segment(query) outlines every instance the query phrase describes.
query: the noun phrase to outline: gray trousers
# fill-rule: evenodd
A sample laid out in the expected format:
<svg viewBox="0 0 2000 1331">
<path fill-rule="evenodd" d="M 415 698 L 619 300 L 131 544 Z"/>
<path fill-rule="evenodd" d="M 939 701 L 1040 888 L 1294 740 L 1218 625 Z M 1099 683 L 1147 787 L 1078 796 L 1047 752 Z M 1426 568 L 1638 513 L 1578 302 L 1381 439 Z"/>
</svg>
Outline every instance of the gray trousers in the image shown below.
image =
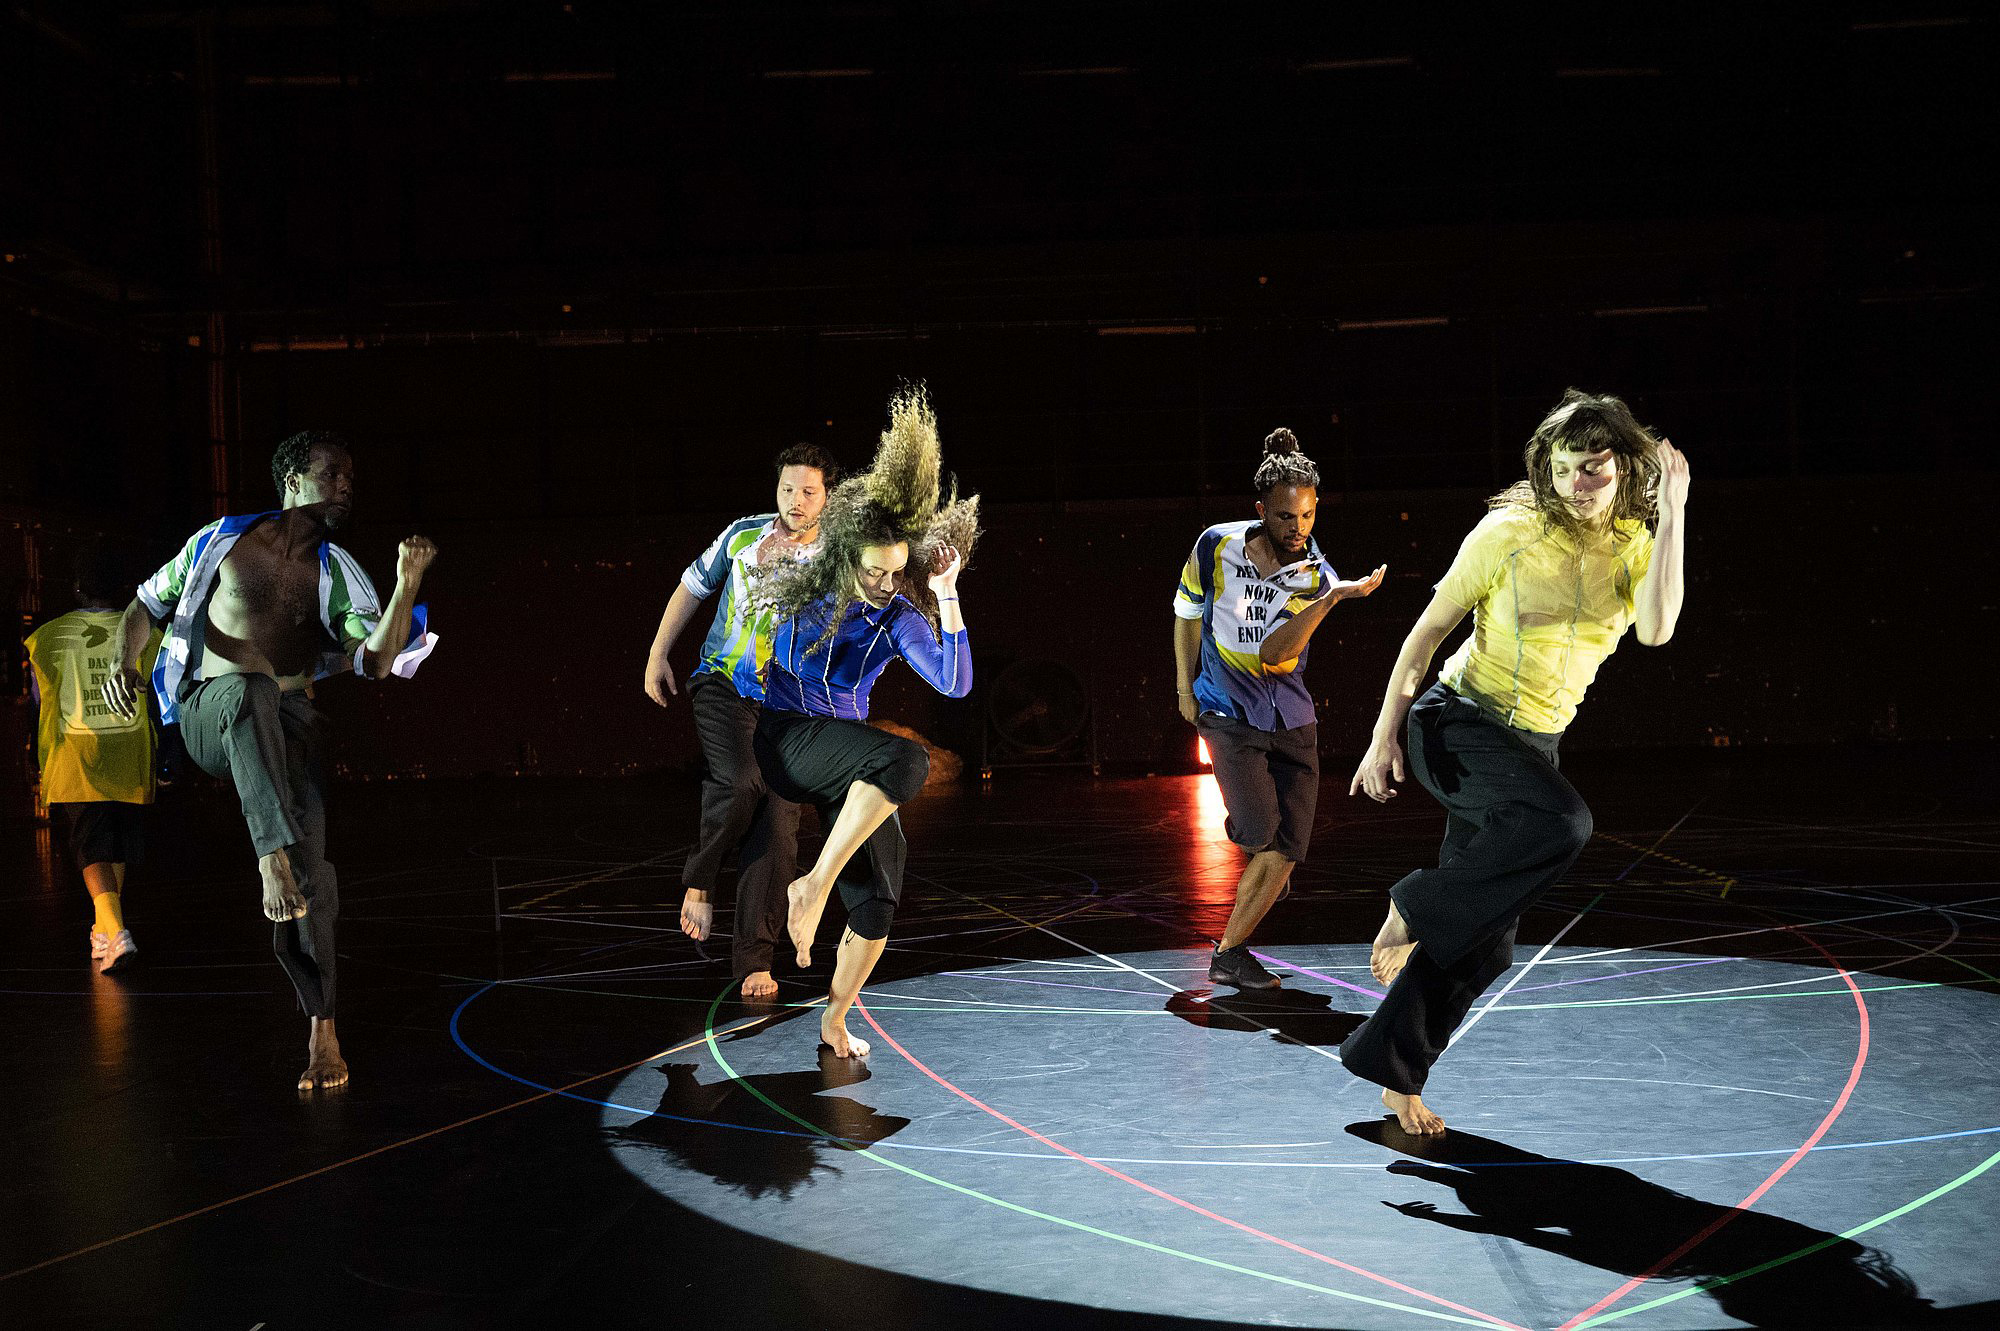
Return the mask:
<svg viewBox="0 0 2000 1331">
<path fill-rule="evenodd" d="M 231 674 L 197 682 L 180 704 L 182 731 L 188 753 L 205 772 L 235 785 L 253 846 L 260 857 L 283 847 L 309 909 L 302 919 L 273 925 L 273 949 L 308 1015 L 329 1019 L 334 1016 L 336 967 L 335 934 L 340 906 L 335 867 L 325 860 L 324 768 L 319 717 L 303 690 L 283 694 L 273 678 L 259 674 Z"/>
</svg>

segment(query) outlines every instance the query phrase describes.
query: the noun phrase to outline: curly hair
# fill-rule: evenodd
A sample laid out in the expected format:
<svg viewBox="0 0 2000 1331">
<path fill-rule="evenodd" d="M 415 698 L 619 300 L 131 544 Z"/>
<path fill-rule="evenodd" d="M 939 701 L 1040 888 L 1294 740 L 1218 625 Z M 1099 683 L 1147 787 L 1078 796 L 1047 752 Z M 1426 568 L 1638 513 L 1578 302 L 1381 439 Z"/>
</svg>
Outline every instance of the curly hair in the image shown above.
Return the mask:
<svg viewBox="0 0 2000 1331">
<path fill-rule="evenodd" d="M 1555 452 L 1585 453 L 1612 452 L 1616 458 L 1618 479 L 1611 517 L 1614 540 L 1627 539 L 1617 524 L 1629 520 L 1642 523 L 1650 530 L 1657 527 L 1657 492 L 1661 474 L 1656 435 L 1636 421 L 1624 400 L 1610 394 L 1592 394 L 1570 387 L 1556 407 L 1539 424 L 1523 450 L 1527 478 L 1488 498 L 1488 508 L 1517 507 L 1538 513 L 1549 527 L 1559 528 L 1574 540 L 1582 539 L 1586 532 L 1573 504 L 1555 491 L 1551 462 Z"/>
<path fill-rule="evenodd" d="M 1320 474 L 1315 464 L 1301 452 L 1297 437 L 1286 427 L 1277 427 L 1266 437 L 1263 444 L 1264 456 L 1253 476 L 1252 487 L 1261 500 L 1278 487 L 1285 486 L 1317 489 L 1321 483 Z"/>
<path fill-rule="evenodd" d="M 835 486 L 820 519 L 820 553 L 808 560 L 782 560 L 752 570 L 752 603 L 773 610 L 780 621 L 825 613 L 824 626 L 808 654 L 823 650 L 852 606 L 861 603 L 854 590 L 864 548 L 908 542 L 909 558 L 897 591 L 935 626 L 939 609 L 927 580 L 936 552 L 947 546 L 957 550 L 968 568 L 980 532 L 977 495 L 959 499 L 955 481 L 941 493 L 941 450 L 935 417 L 923 385 L 902 387 L 889 403 L 889 427 L 882 432 L 872 466 Z"/>
<path fill-rule="evenodd" d="M 294 474 L 304 475 L 310 471 L 312 450 L 316 447 L 338 448 L 351 454 L 352 450 L 346 438 L 339 434 L 326 431 L 308 430 L 299 432 L 282 441 L 275 450 L 272 461 L 272 477 L 281 501 L 285 494 L 287 480 Z"/>
</svg>

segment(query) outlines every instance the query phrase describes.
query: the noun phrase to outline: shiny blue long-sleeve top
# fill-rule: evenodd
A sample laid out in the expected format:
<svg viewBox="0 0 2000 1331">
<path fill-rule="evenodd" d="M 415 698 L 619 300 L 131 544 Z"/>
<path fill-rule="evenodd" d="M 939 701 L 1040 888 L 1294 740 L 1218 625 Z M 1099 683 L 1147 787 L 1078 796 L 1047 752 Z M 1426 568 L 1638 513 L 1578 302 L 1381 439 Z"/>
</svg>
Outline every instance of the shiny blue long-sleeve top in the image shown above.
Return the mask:
<svg viewBox="0 0 2000 1331">
<path fill-rule="evenodd" d="M 880 611 L 861 603 L 851 604 L 832 638 L 820 652 L 809 651 L 820 637 L 832 605 L 827 601 L 777 625 L 766 675 L 764 706 L 774 710 L 858 720 L 867 718 L 869 695 L 878 676 L 898 655 L 931 686 L 950 697 L 965 697 L 973 683 L 968 634 L 963 630 L 936 636 L 927 618 L 900 594 Z"/>
</svg>

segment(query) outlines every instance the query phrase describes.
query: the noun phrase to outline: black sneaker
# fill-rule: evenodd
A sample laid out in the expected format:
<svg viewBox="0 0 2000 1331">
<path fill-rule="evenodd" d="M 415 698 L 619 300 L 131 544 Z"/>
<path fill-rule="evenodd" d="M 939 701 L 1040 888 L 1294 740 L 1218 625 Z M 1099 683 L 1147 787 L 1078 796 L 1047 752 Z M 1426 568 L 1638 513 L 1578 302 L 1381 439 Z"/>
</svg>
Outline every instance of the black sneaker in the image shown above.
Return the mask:
<svg viewBox="0 0 2000 1331">
<path fill-rule="evenodd" d="M 1247 944 L 1226 950 L 1217 947 L 1212 956 L 1207 976 L 1211 982 L 1227 984 L 1243 989 L 1271 989 L 1280 987 L 1280 979 L 1263 966 L 1247 949 Z"/>
</svg>

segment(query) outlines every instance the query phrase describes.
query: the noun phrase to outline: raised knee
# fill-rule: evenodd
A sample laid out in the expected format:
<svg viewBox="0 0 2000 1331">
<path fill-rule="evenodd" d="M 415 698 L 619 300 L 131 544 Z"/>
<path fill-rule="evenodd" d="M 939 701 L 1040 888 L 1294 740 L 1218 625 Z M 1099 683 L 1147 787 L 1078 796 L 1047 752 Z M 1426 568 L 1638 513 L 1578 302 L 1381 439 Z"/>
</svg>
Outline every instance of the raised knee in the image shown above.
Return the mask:
<svg viewBox="0 0 2000 1331">
<path fill-rule="evenodd" d="M 871 941 L 886 938 L 890 930 L 895 910 L 895 903 L 877 898 L 871 898 L 850 909 L 847 927 L 859 937 Z"/>
<path fill-rule="evenodd" d="M 875 783 L 897 804 L 906 803 L 921 792 L 929 774 L 930 762 L 928 752 L 923 745 L 897 736 L 895 746 L 886 757 L 877 773 Z"/>
<path fill-rule="evenodd" d="M 1580 803 L 1573 808 L 1555 816 L 1555 831 L 1569 849 L 1579 851 L 1586 847 L 1594 833 L 1594 819 L 1590 810 Z"/>
<path fill-rule="evenodd" d="M 234 711 L 238 715 L 246 715 L 277 704 L 281 697 L 281 690 L 276 680 L 270 676 L 253 672 L 245 672 L 234 677 L 242 682 L 237 693 Z"/>
</svg>

